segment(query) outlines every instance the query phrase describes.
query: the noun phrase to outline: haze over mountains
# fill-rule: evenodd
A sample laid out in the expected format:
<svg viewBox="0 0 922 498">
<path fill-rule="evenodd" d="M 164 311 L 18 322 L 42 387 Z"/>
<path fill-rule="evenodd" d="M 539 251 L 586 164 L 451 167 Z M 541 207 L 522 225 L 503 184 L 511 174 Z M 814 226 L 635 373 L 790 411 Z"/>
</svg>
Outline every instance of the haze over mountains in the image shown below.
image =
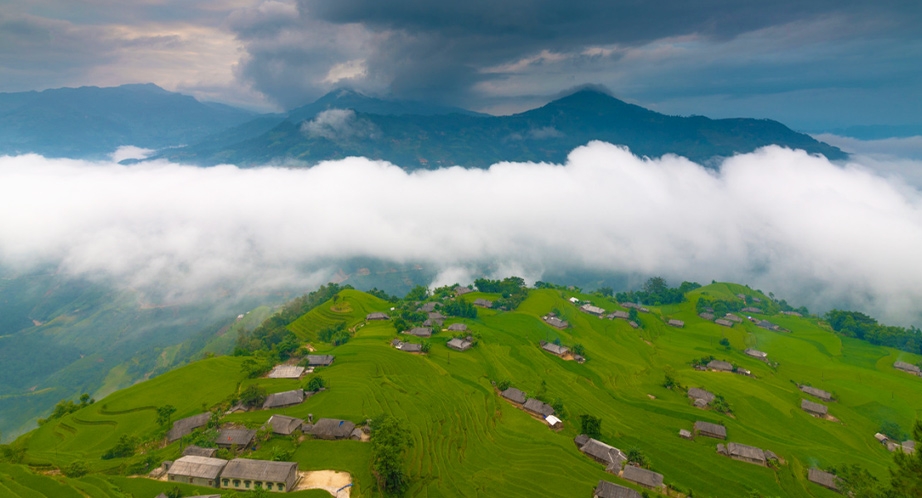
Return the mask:
<svg viewBox="0 0 922 498">
<path fill-rule="evenodd" d="M 667 116 L 621 101 L 595 89 L 583 89 L 534 110 L 510 116 L 490 116 L 455 108 L 402 100 L 383 100 L 340 89 L 284 115 L 255 115 L 222 105 L 208 104 L 149 85 L 128 85 L 112 88 L 87 87 L 0 95 L 0 153 L 17 154 L 32 152 L 55 157 L 95 158 L 124 145 L 163 150 L 153 157 L 199 165 L 231 164 L 249 166 L 296 161 L 312 165 L 320 161 L 355 156 L 386 160 L 409 170 L 456 166 L 485 168 L 502 161 L 563 162 L 572 149 L 595 139 L 629 147 L 635 154 L 656 157 L 672 152 L 699 162 L 746 152 L 772 144 L 823 154 L 832 160 L 846 157 L 842 151 L 770 120 L 736 119 L 713 120 L 700 116 L 687 117 Z"/>
</svg>

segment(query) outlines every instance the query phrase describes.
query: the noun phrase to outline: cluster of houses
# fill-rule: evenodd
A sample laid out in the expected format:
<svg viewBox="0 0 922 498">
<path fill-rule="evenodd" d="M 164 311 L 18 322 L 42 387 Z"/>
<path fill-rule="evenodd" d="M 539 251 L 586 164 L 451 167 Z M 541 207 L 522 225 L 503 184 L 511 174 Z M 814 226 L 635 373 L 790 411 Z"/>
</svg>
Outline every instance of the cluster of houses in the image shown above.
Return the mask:
<svg viewBox="0 0 922 498">
<path fill-rule="evenodd" d="M 186 455 L 173 462 L 163 462 L 168 481 L 224 489 L 244 491 L 260 489 L 276 492 L 289 492 L 296 486 L 298 476 L 298 464 L 294 462 L 280 462 L 239 458 L 228 460 L 204 456 Z"/>
<path fill-rule="evenodd" d="M 517 405 L 521 406 L 524 410 L 545 421 L 550 428 L 557 430 L 563 427 L 562 422 L 555 414 L 554 408 L 547 404 L 535 398 L 528 398 L 524 392 L 514 387 L 510 387 L 500 393 L 502 397 Z"/>
<path fill-rule="evenodd" d="M 913 440 L 909 440 L 901 442 L 895 441 L 892 440 L 882 433 L 876 433 L 874 438 L 892 452 L 901 451 L 907 454 L 911 454 L 915 452 L 915 446 L 916 442 Z"/>
<path fill-rule="evenodd" d="M 688 389 L 687 394 L 695 406 L 704 410 L 716 397 L 713 393 L 701 388 L 692 387 Z"/>
<path fill-rule="evenodd" d="M 628 321 L 631 327 L 635 329 L 639 327 L 639 324 L 632 320 L 630 320 L 630 316 L 628 312 L 617 310 L 605 316 L 605 318 L 608 318 L 609 320 L 620 319 Z"/>
<path fill-rule="evenodd" d="M 699 317 L 700 317 L 706 320 L 712 321 L 717 324 L 725 327 L 732 328 L 735 323 L 741 323 L 743 319 L 734 314 L 730 313 L 726 313 L 724 317 L 718 318 L 713 314 L 712 310 L 699 313 Z"/>
<path fill-rule="evenodd" d="M 645 488 L 661 491 L 665 488 L 664 479 L 661 474 L 633 465 L 625 465 L 628 461 L 627 456 L 619 449 L 583 434 L 574 438 L 574 442 L 582 453 L 605 465 L 606 471 Z"/>
</svg>

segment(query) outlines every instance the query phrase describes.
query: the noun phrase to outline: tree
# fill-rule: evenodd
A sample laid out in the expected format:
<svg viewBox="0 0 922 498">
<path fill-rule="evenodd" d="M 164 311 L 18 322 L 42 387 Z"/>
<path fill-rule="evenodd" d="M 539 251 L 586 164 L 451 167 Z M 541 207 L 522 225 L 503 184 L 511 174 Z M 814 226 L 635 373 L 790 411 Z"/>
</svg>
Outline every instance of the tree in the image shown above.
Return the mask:
<svg viewBox="0 0 922 498">
<path fill-rule="evenodd" d="M 725 338 L 720 339 L 719 344 L 725 348 L 729 349 L 730 347 L 730 342 L 728 338 L 724 337 Z"/>
<path fill-rule="evenodd" d="M 894 455 L 895 469 L 891 469 L 891 485 L 893 489 L 894 496 L 917 497 L 922 497 L 922 450 L 918 449 L 913 454 L 906 454 L 900 451 Z M 917 448 L 922 447 L 919 443 L 922 443 L 922 422 L 916 421 L 913 430 L 913 440 L 917 442 Z"/>
<path fill-rule="evenodd" d="M 403 493 L 409 484 L 404 468 L 405 450 L 412 445 L 412 441 L 409 437 L 409 431 L 395 418 L 389 415 L 385 415 L 373 419 L 371 425 L 371 443 L 373 454 L 373 469 L 380 488 L 388 495 L 397 495 Z"/>
<path fill-rule="evenodd" d="M 592 438 L 597 439 L 601 438 L 601 419 L 597 417 L 588 414 L 580 415 L 581 432 Z"/>
<path fill-rule="evenodd" d="M 645 455 L 640 449 L 636 448 L 632 448 L 628 450 L 626 455 L 629 463 L 635 464 L 643 468 L 648 469 L 651 467 L 651 463 Z"/>
<path fill-rule="evenodd" d="M 319 376 L 313 376 L 309 381 L 306 387 L 307 391 L 315 392 L 320 390 L 321 388 L 325 387 L 325 382 L 323 378 Z"/>
<path fill-rule="evenodd" d="M 407 301 L 421 301 L 425 300 L 429 296 L 429 292 L 427 287 L 421 285 L 417 285 L 406 294 L 405 299 Z"/>
<path fill-rule="evenodd" d="M 605 286 L 607 287 L 602 287 L 598 289 L 599 294 L 603 295 L 601 296 L 612 297 L 614 294 L 613 288 Z"/>
<path fill-rule="evenodd" d="M 170 425 L 172 416 L 177 410 L 174 406 L 170 405 L 164 405 L 164 406 L 157 408 L 157 422 L 159 426 L 164 427 Z"/>
<path fill-rule="evenodd" d="M 240 393 L 240 400 L 245 406 L 252 407 L 261 406 L 265 401 L 267 397 L 266 389 L 258 385 L 254 384 L 249 386 Z"/>
<path fill-rule="evenodd" d="M 137 438 L 130 435 L 122 434 L 115 446 L 104 453 L 101 458 L 105 460 L 116 458 L 128 457 L 134 455 L 139 442 Z"/>
<path fill-rule="evenodd" d="M 182 492 L 178 486 L 174 486 L 172 489 L 168 490 L 165 494 L 168 498 L 182 498 Z"/>
<path fill-rule="evenodd" d="M 584 346 L 580 343 L 576 343 L 572 348 L 572 352 L 576 355 L 585 356 L 585 350 Z"/>
<path fill-rule="evenodd" d="M 77 478 L 82 477 L 88 473 L 88 467 L 84 462 L 80 461 L 75 461 L 70 464 L 62 469 L 62 473 L 67 477 L 72 478 Z"/>
</svg>

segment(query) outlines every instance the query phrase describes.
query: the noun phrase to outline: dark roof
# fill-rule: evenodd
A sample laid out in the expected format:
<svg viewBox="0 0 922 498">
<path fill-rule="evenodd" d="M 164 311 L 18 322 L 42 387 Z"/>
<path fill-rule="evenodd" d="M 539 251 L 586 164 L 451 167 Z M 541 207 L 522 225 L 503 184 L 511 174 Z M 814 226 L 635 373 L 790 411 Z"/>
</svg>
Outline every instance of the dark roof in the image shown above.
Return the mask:
<svg viewBox="0 0 922 498">
<path fill-rule="evenodd" d="M 245 447 L 251 443 L 256 434 L 256 430 L 240 429 L 222 429 L 214 441 L 220 446 L 230 446 L 235 445 L 239 447 Z"/>
<path fill-rule="evenodd" d="M 590 439 L 580 449 L 580 451 L 598 460 L 618 466 L 627 459 L 620 449 L 611 446 L 595 439 Z"/>
<path fill-rule="evenodd" d="M 703 389 L 694 387 L 688 389 L 688 396 L 693 399 L 703 399 L 707 403 L 709 403 L 715 399 L 715 395 Z"/>
<path fill-rule="evenodd" d="M 732 442 L 727 444 L 726 449 L 730 457 L 736 457 L 765 462 L 766 458 L 763 450 L 755 447 Z"/>
<path fill-rule="evenodd" d="M 721 325 L 727 327 L 731 327 L 733 326 L 733 322 L 729 320 L 723 319 L 718 319 L 714 321 L 716 324 Z"/>
<path fill-rule="evenodd" d="M 569 323 L 556 317 L 551 316 L 547 316 L 543 318 L 546 323 L 556 328 L 561 329 L 566 328 Z"/>
<path fill-rule="evenodd" d="M 700 317 L 707 320 L 714 320 L 715 316 L 713 313 L 703 312 L 699 314 L 699 318 Z"/>
<path fill-rule="evenodd" d="M 435 302 L 428 302 L 419 307 L 419 311 L 424 312 L 431 312 L 435 310 L 436 304 Z"/>
<path fill-rule="evenodd" d="M 608 315 L 609 318 L 629 319 L 629 313 L 624 311 L 617 310 Z"/>
<path fill-rule="evenodd" d="M 652 488 L 661 487 L 663 484 L 663 476 L 660 474 L 643 468 L 631 466 L 624 467 L 622 477 L 626 480 L 631 481 Z"/>
<path fill-rule="evenodd" d="M 837 476 L 833 474 L 814 468 L 808 470 L 808 480 L 834 490 L 837 490 Z"/>
<path fill-rule="evenodd" d="M 264 410 L 265 409 L 275 408 L 296 405 L 302 403 L 305 398 L 304 391 L 301 389 L 294 389 L 296 390 L 287 391 L 268 395 L 263 405 Z"/>
<path fill-rule="evenodd" d="M 313 426 L 309 432 L 314 436 L 323 439 L 336 439 L 349 438 L 355 428 L 354 422 L 338 419 L 320 418 Z"/>
<path fill-rule="evenodd" d="M 375 312 L 371 313 L 366 316 L 366 320 L 387 320 L 390 318 L 386 313 L 380 312 Z"/>
<path fill-rule="evenodd" d="M 728 362 L 720 360 L 713 360 L 707 364 L 707 368 L 715 370 L 724 371 L 733 371 L 733 365 Z"/>
<path fill-rule="evenodd" d="M 530 398 L 524 403 L 523 408 L 531 412 L 539 414 L 543 416 L 552 415 L 555 413 L 554 409 L 550 406 L 534 398 Z"/>
<path fill-rule="evenodd" d="M 167 434 L 167 438 L 169 442 L 177 440 L 181 437 L 190 433 L 195 429 L 203 426 L 207 424 L 211 416 L 211 412 L 206 412 L 200 414 L 178 420 L 174 422 L 172 427 Z"/>
<path fill-rule="evenodd" d="M 542 349 L 558 356 L 562 356 L 569 352 L 569 350 L 567 347 L 555 344 L 542 341 L 541 345 Z"/>
<path fill-rule="evenodd" d="M 600 480 L 598 485 L 594 492 L 594 498 L 642 498 L 642 495 L 636 491 L 632 489 L 609 482 L 608 481 Z"/>
<path fill-rule="evenodd" d="M 526 394 L 522 391 L 514 387 L 510 387 L 501 393 L 503 397 L 512 401 L 520 404 L 525 403 L 526 399 Z"/>
<path fill-rule="evenodd" d="M 726 427 L 722 425 L 701 421 L 696 421 L 694 425 L 694 430 L 697 432 L 707 436 L 718 437 L 722 439 L 726 439 Z"/>
<path fill-rule="evenodd" d="M 168 475 L 176 475 L 214 480 L 218 478 L 227 463 L 227 460 L 207 457 L 190 455 L 179 458 L 172 464 L 167 472 Z"/>
<path fill-rule="evenodd" d="M 590 440 L 589 436 L 585 434 L 580 434 L 574 438 L 574 442 L 577 446 L 581 448 L 583 446 Z"/>
<path fill-rule="evenodd" d="M 285 435 L 289 435 L 296 430 L 303 424 L 303 420 L 301 419 L 283 415 L 276 414 L 271 416 L 267 423 L 271 428 L 273 433 Z"/>
<path fill-rule="evenodd" d="M 804 399 L 802 399 L 801 406 L 802 409 L 808 412 L 822 415 L 826 415 L 828 412 L 828 408 L 824 405 Z"/>
<path fill-rule="evenodd" d="M 289 478 L 293 469 L 297 469 L 297 462 L 278 462 L 262 460 L 255 460 L 238 458 L 229 462 L 222 473 L 222 478 L 240 479 L 269 482 L 286 482 Z"/>
<path fill-rule="evenodd" d="M 805 386 L 803 385 L 799 387 L 802 391 L 806 393 L 827 401 L 831 400 L 832 396 L 831 393 L 825 391 L 811 386 Z"/>
<path fill-rule="evenodd" d="M 420 344 L 402 342 L 396 347 L 400 350 L 406 352 L 422 352 L 422 345 Z"/>
<path fill-rule="evenodd" d="M 486 308 L 491 308 L 493 304 L 493 302 L 492 301 L 480 298 L 481 299 L 477 299 L 472 303 L 476 306 L 478 306 Z"/>
<path fill-rule="evenodd" d="M 421 337 L 430 337 L 432 334 L 432 329 L 428 327 L 417 327 L 405 332 L 407 334 L 416 336 Z"/>
<path fill-rule="evenodd" d="M 455 324 L 451 324 L 448 328 L 449 331 L 465 331 L 469 328 L 465 325 L 467 324 L 459 323 L 453 323 Z"/>
<path fill-rule="evenodd" d="M 207 457 L 211 458 L 216 454 L 217 450 L 216 448 L 203 448 L 195 445 L 191 445 L 186 447 L 183 451 L 182 456 L 196 456 Z"/>
<path fill-rule="evenodd" d="M 458 285 L 453 289 L 456 294 L 457 295 L 461 295 L 472 292 L 472 290 L 466 287 L 464 287 L 460 285 Z"/>
<path fill-rule="evenodd" d="M 332 364 L 335 358 L 333 355 L 307 355 L 308 366 L 328 366 Z"/>
</svg>

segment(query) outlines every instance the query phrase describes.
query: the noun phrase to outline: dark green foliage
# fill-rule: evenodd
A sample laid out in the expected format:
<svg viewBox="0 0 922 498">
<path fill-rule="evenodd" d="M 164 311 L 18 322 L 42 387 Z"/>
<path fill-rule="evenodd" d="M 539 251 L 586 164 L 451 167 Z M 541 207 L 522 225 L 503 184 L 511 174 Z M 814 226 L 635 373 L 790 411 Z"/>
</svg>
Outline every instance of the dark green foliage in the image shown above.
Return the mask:
<svg viewBox="0 0 922 498">
<path fill-rule="evenodd" d="M 423 341 L 421 344 L 421 352 L 426 353 L 430 352 L 431 347 L 431 343 L 428 341 Z"/>
<path fill-rule="evenodd" d="M 684 282 L 677 288 L 670 288 L 664 278 L 660 277 L 652 277 L 645 282 L 641 290 L 616 293 L 616 299 L 620 302 L 632 302 L 653 305 L 677 304 L 685 301 L 685 293 L 701 286 L 696 283 Z"/>
<path fill-rule="evenodd" d="M 293 458 L 294 452 L 294 448 L 287 448 L 280 446 L 273 447 L 269 460 L 274 461 L 289 461 Z"/>
<path fill-rule="evenodd" d="M 651 463 L 644 453 L 640 449 L 636 448 L 632 448 L 627 451 L 626 455 L 629 463 L 634 464 L 642 468 L 648 469 L 651 467 Z"/>
<path fill-rule="evenodd" d="M 628 311 L 629 318 L 628 316 L 629 321 L 632 321 L 636 323 L 637 323 L 642 329 L 643 325 L 639 318 L 639 314 L 638 310 L 634 308 L 630 308 Z"/>
<path fill-rule="evenodd" d="M 399 298 L 395 296 L 389 294 L 383 290 L 380 290 L 376 288 L 372 288 L 371 290 L 366 291 L 366 293 L 392 303 L 399 301 Z"/>
<path fill-rule="evenodd" d="M 477 308 L 470 302 L 462 300 L 453 300 L 443 305 L 442 310 L 446 315 L 474 319 L 477 317 Z"/>
<path fill-rule="evenodd" d="M 319 376 L 313 376 L 308 382 L 305 389 L 308 391 L 312 391 L 315 392 L 322 388 L 326 386 L 325 382 L 323 378 Z"/>
<path fill-rule="evenodd" d="M 597 290 L 597 293 L 605 297 L 613 297 L 614 293 L 613 289 L 610 287 L 602 287 Z"/>
<path fill-rule="evenodd" d="M 407 293 L 407 294 L 404 298 L 405 301 L 423 301 L 429 296 L 429 292 L 427 287 L 421 285 L 417 285 Z"/>
<path fill-rule="evenodd" d="M 869 316 L 859 312 L 834 310 L 825 314 L 825 319 L 836 332 L 847 337 L 852 337 L 867 341 L 873 344 L 888 346 L 917 354 L 922 354 L 922 331 L 914 326 L 909 328 L 882 325 Z"/>
<path fill-rule="evenodd" d="M 585 347 L 580 343 L 576 343 L 578 344 L 573 345 L 571 349 L 574 355 L 575 354 L 576 355 L 585 356 Z"/>
<path fill-rule="evenodd" d="M 104 453 L 101 458 L 105 460 L 116 458 L 128 457 L 134 455 L 139 442 L 137 438 L 131 435 L 123 434 L 119 439 L 115 446 Z"/>
<path fill-rule="evenodd" d="M 55 405 L 54 409 L 49 417 L 43 419 L 41 418 L 37 420 L 38 425 L 42 425 L 53 419 L 58 419 L 75 412 L 95 402 L 95 400 L 90 398 L 89 394 L 85 393 L 80 396 L 80 403 L 75 403 L 70 400 L 61 400 Z"/>
<path fill-rule="evenodd" d="M 404 465 L 406 449 L 412 446 L 412 442 L 409 431 L 395 418 L 389 415 L 383 415 L 372 420 L 371 426 L 371 441 L 373 456 L 373 468 L 380 488 L 388 495 L 400 495 L 408 488 L 408 478 L 404 469 Z"/>
<path fill-rule="evenodd" d="M 497 387 L 500 391 L 504 391 L 510 387 L 512 383 L 508 380 L 503 380 L 497 383 Z"/>
<path fill-rule="evenodd" d="M 890 472 L 891 476 L 892 496 L 909 497 L 922 497 L 922 448 L 922 422 L 916 421 L 913 430 L 913 439 L 917 444 L 917 450 L 911 454 L 905 454 L 901 452 L 897 452 L 894 456 L 895 468 L 891 468 Z"/>
<path fill-rule="evenodd" d="M 725 338 L 721 338 L 719 342 L 720 345 L 727 349 L 730 349 L 730 342 L 728 338 L 724 337 Z"/>
<path fill-rule="evenodd" d="M 838 476 L 838 483 L 839 489 L 845 496 L 849 496 L 853 498 L 888 498 L 888 492 L 881 486 L 877 478 L 865 469 L 857 464 L 847 465 L 844 464 L 838 467 L 827 469 Z M 903 497 L 916 496 L 918 495 L 889 495 L 894 497 L 899 496 Z"/>
<path fill-rule="evenodd" d="M 85 475 L 89 472 L 87 465 L 83 462 L 78 460 L 78 461 L 73 462 L 62 469 L 62 473 L 67 477 L 72 478 L 77 478 L 81 477 Z"/>
<path fill-rule="evenodd" d="M 714 411 L 727 414 L 732 413 L 732 410 L 729 404 L 721 394 L 715 394 L 715 398 L 709 405 Z"/>
<path fill-rule="evenodd" d="M 167 498 L 182 498 L 182 492 L 179 487 L 174 486 L 173 488 L 165 492 Z"/>
<path fill-rule="evenodd" d="M 564 404 L 561 398 L 555 398 L 549 405 L 554 409 L 555 413 L 558 417 L 563 418 L 565 409 Z"/>
<path fill-rule="evenodd" d="M 346 325 L 343 321 L 334 326 L 324 328 L 318 332 L 318 339 L 322 342 L 329 343 L 335 346 L 345 344 L 351 338 L 350 334 L 346 329 Z"/>
<path fill-rule="evenodd" d="M 501 294 L 501 299 L 495 300 L 493 304 L 493 308 L 513 310 L 517 308 L 528 295 L 528 290 L 523 279 L 519 277 L 508 277 L 502 280 L 493 280 L 481 278 L 475 280 L 474 285 L 480 292 Z"/>
<path fill-rule="evenodd" d="M 681 389 L 682 387 L 674 378 L 673 376 L 666 372 L 664 381 L 662 387 L 669 389 L 677 388 Z"/>
<path fill-rule="evenodd" d="M 693 360 L 692 359 L 691 365 L 694 366 L 705 366 L 712 361 L 715 360 L 715 356 L 704 356 L 706 357 L 697 358 Z"/>
<path fill-rule="evenodd" d="M 218 435 L 218 430 L 214 427 L 210 427 L 203 430 L 197 430 L 187 437 L 189 439 L 184 439 L 184 443 L 188 445 L 193 445 L 206 448 L 212 448 L 217 446 L 215 441 Z"/>
<path fill-rule="evenodd" d="M 257 351 L 255 355 L 249 357 L 244 360 L 241 365 L 241 371 L 249 378 L 256 378 L 268 372 L 272 369 L 278 358 L 264 351 Z"/>
<path fill-rule="evenodd" d="M 157 408 L 157 422 L 161 427 L 165 427 L 170 425 L 172 416 L 176 411 L 175 407 L 171 405 L 165 405 Z"/>
<path fill-rule="evenodd" d="M 254 407 L 261 406 L 265 401 L 267 397 L 266 389 L 261 386 L 255 384 L 249 386 L 241 392 L 239 398 L 240 402 L 249 407 Z"/>
<path fill-rule="evenodd" d="M 889 438 L 896 441 L 904 441 L 909 437 L 901 428 L 897 423 L 890 421 L 884 421 L 880 427 L 879 432 L 885 435 Z"/>
<path fill-rule="evenodd" d="M 580 415 L 581 433 L 585 434 L 590 437 L 597 439 L 601 438 L 601 419 L 588 414 Z"/>
</svg>

